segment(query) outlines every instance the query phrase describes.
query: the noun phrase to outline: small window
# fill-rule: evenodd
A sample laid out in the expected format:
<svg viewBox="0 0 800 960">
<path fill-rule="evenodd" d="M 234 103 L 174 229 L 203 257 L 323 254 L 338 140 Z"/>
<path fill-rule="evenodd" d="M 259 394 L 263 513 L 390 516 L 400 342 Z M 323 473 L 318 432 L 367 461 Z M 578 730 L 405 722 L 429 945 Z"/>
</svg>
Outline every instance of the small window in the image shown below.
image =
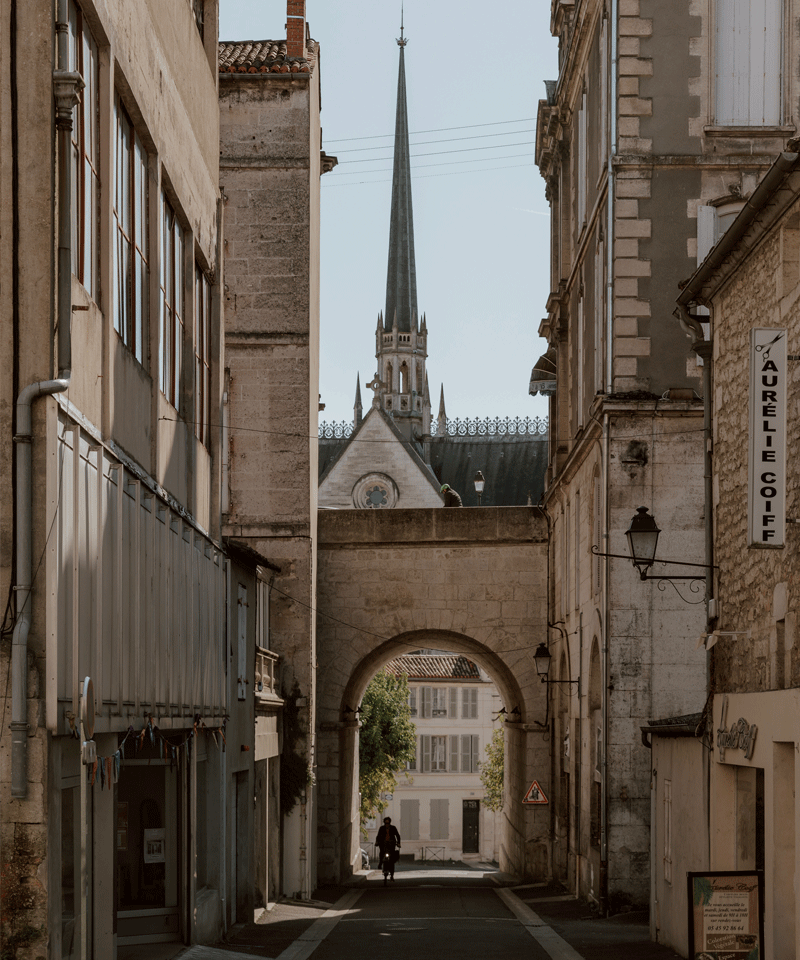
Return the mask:
<svg viewBox="0 0 800 960">
<path fill-rule="evenodd" d="M 432 688 L 432 717 L 447 717 L 448 713 L 447 698 L 447 688 Z"/>
</svg>

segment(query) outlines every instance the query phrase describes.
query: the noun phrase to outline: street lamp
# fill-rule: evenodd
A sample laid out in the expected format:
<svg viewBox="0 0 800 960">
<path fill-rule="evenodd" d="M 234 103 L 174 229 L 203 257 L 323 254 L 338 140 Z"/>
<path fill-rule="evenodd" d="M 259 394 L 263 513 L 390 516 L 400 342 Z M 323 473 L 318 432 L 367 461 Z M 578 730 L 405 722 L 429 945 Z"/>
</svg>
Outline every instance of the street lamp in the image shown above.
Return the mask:
<svg viewBox="0 0 800 960">
<path fill-rule="evenodd" d="M 540 642 L 533 656 L 536 669 L 542 683 L 546 683 L 550 684 L 557 683 L 580 683 L 580 677 L 576 680 L 552 680 L 548 677 L 552 658 L 548 648 L 544 642 Z"/>
<path fill-rule="evenodd" d="M 646 578 L 647 573 L 654 563 L 658 539 L 660 531 L 653 516 L 649 514 L 648 508 L 643 506 L 638 508 L 626 533 L 632 562 L 638 571 L 642 579 Z"/>
<path fill-rule="evenodd" d="M 485 484 L 485 479 L 481 471 L 479 469 L 474 476 L 474 485 L 478 500 L 478 506 L 481 506 L 481 496 L 483 492 Z"/>
<path fill-rule="evenodd" d="M 718 569 L 717 565 L 656 559 L 656 550 L 660 531 L 654 518 L 648 511 L 648 507 L 639 507 L 631 522 L 626 534 L 628 540 L 629 552 L 628 556 L 600 551 L 595 544 L 591 548 L 592 555 L 631 560 L 642 581 L 652 580 L 661 581 L 690 580 L 693 584 L 704 579 L 706 574 L 689 573 L 670 575 L 659 574 L 651 577 L 648 572 L 655 563 L 709 570 Z M 694 593 L 696 588 L 692 587 Z"/>
</svg>

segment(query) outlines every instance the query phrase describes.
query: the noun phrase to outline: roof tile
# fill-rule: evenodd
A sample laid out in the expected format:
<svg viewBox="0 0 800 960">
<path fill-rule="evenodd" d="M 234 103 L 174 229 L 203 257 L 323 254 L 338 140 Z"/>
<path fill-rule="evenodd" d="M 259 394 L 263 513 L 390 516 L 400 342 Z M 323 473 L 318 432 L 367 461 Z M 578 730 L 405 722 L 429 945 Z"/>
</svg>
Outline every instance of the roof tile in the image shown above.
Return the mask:
<svg viewBox="0 0 800 960">
<path fill-rule="evenodd" d="M 265 40 L 263 41 L 227 41 L 218 43 L 218 62 L 219 72 L 224 74 L 233 73 L 261 74 L 266 73 L 308 73 L 312 71 L 317 60 L 318 48 L 316 41 L 310 40 L 306 43 L 307 58 L 288 58 L 286 40 Z"/>
<path fill-rule="evenodd" d="M 411 679 L 434 679 L 449 680 L 453 679 L 472 680 L 481 680 L 478 666 L 462 655 L 407 654 L 388 662 L 385 669 L 395 675 L 405 674 Z"/>
</svg>

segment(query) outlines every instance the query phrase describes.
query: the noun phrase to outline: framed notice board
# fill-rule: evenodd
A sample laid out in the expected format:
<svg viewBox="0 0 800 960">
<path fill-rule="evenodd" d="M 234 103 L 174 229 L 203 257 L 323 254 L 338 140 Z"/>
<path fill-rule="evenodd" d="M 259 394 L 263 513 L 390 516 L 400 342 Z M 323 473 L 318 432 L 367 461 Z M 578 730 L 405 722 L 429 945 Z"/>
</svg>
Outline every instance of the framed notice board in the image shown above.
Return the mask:
<svg viewBox="0 0 800 960">
<path fill-rule="evenodd" d="M 764 960 L 763 935 L 764 871 L 707 871 L 688 873 L 688 906 L 689 954 L 690 960 Z"/>
</svg>

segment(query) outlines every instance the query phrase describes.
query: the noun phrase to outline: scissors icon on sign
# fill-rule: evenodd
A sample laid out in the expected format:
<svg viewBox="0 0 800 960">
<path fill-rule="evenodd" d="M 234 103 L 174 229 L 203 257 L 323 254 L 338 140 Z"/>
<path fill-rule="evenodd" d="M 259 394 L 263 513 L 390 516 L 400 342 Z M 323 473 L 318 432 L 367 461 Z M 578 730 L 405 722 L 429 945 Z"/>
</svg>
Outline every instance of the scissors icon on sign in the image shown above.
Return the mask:
<svg viewBox="0 0 800 960">
<path fill-rule="evenodd" d="M 775 344 L 784 334 L 783 330 L 775 336 L 775 338 L 768 343 L 756 345 L 755 349 L 757 353 L 763 352 L 763 358 L 765 361 L 769 359 L 771 346 Z"/>
</svg>

